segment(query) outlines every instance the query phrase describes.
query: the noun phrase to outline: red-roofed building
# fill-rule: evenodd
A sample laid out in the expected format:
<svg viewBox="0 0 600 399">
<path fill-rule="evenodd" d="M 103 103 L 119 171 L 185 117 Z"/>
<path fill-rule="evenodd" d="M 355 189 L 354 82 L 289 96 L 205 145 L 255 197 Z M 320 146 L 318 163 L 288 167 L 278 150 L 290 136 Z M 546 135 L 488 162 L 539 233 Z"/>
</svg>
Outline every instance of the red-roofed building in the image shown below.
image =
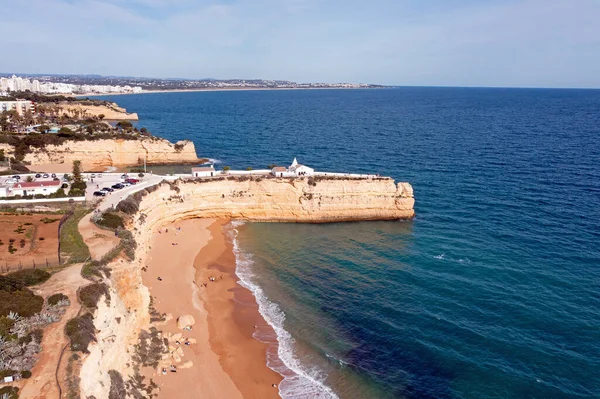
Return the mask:
<svg viewBox="0 0 600 399">
<path fill-rule="evenodd" d="M 38 195 L 36 194 L 47 195 L 52 194 L 58 191 L 61 186 L 61 181 L 44 181 L 42 182 L 30 182 L 14 183 L 11 187 L 7 187 L 7 196 L 17 196 L 15 195 L 25 196 Z"/>
</svg>

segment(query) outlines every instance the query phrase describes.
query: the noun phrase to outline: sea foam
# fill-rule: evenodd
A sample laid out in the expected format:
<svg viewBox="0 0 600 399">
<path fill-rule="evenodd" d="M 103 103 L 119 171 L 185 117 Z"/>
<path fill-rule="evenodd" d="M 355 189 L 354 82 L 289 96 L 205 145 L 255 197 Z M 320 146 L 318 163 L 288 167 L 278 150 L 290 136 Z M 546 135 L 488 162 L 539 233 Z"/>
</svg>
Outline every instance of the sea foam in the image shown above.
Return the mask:
<svg viewBox="0 0 600 399">
<path fill-rule="evenodd" d="M 267 353 L 267 366 L 284 377 L 279 386 L 279 394 L 285 399 L 321 398 L 326 399 L 336 399 L 339 397 L 324 382 L 326 376 L 320 369 L 302 363 L 300 359 L 294 354 L 294 339 L 290 333 L 284 329 L 285 314 L 277 304 L 269 300 L 260 286 L 255 283 L 255 278 L 252 268 L 253 261 L 251 255 L 240 250 L 237 237 L 238 233 L 237 228 L 245 222 L 233 221 L 229 233 L 232 239 L 234 252 L 236 259 L 236 274 L 240 280 L 239 284 L 250 290 L 256 298 L 260 313 L 267 323 L 272 327 L 276 334 L 278 344 L 277 355 L 270 350 Z M 263 341 L 259 330 L 254 336 L 259 340 Z"/>
</svg>

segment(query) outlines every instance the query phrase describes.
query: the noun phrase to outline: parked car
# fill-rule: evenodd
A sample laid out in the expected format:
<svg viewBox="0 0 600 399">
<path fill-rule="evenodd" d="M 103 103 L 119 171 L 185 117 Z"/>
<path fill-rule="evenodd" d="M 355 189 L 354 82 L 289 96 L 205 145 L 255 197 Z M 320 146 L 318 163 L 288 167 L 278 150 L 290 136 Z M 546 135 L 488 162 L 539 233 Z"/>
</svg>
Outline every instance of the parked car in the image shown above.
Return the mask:
<svg viewBox="0 0 600 399">
<path fill-rule="evenodd" d="M 129 178 L 127 174 L 124 174 L 120 176 L 122 177 L 120 178 L 124 179 L 128 179 Z"/>
<path fill-rule="evenodd" d="M 96 174 L 93 173 L 89 176 L 92 178 L 96 178 Z"/>
<path fill-rule="evenodd" d="M 58 176 L 54 173 L 52 173 L 51 176 L 52 178 L 56 178 Z"/>
<path fill-rule="evenodd" d="M 112 192 L 114 191 L 113 189 L 108 187 L 105 187 L 100 190 L 102 191 L 108 192 Z"/>
<path fill-rule="evenodd" d="M 104 191 L 96 191 L 92 194 L 95 196 L 99 196 L 103 197 L 106 196 L 106 192 Z"/>
<path fill-rule="evenodd" d="M 130 183 L 126 181 L 119 184 L 123 185 L 125 187 L 131 186 L 131 183 Z"/>
<path fill-rule="evenodd" d="M 8 178 L 7 180 L 6 178 L 5 184 L 12 184 L 17 183 L 18 180 L 13 178 Z"/>
<path fill-rule="evenodd" d="M 12 178 L 18 180 L 20 180 L 21 177 L 18 175 L 13 175 Z"/>
<path fill-rule="evenodd" d="M 126 182 L 127 182 L 131 184 L 135 184 L 139 182 L 139 180 L 137 179 L 132 178 L 128 178 L 127 180 L 126 178 Z"/>
<path fill-rule="evenodd" d="M 35 174 L 35 178 L 41 178 L 42 175 L 38 173 L 39 174 Z"/>
<path fill-rule="evenodd" d="M 122 184 L 118 183 L 116 184 L 111 186 L 111 188 L 119 190 L 117 189 L 121 189 L 125 187 Z"/>
<path fill-rule="evenodd" d="M 98 177 L 96 178 L 102 178 L 103 175 L 100 173 L 99 172 L 96 176 Z"/>
<path fill-rule="evenodd" d="M 44 173 L 42 177 L 45 178 L 51 177 L 48 175 L 50 174 L 45 173 Z"/>
</svg>

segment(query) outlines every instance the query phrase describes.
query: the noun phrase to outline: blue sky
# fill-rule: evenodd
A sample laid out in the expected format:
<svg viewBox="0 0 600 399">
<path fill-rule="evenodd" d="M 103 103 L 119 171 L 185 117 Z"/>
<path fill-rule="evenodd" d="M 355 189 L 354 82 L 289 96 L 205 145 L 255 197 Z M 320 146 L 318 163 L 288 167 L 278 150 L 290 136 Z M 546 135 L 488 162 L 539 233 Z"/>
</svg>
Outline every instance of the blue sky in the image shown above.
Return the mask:
<svg viewBox="0 0 600 399">
<path fill-rule="evenodd" d="M 0 71 L 30 73 L 87 73 L 151 77 L 287 79 L 302 82 L 356 82 L 402 85 L 499 86 L 524 87 L 600 87 L 600 0 L 370 0 L 89 0 L 0 0 L 2 12 L 0 27 Z"/>
</svg>

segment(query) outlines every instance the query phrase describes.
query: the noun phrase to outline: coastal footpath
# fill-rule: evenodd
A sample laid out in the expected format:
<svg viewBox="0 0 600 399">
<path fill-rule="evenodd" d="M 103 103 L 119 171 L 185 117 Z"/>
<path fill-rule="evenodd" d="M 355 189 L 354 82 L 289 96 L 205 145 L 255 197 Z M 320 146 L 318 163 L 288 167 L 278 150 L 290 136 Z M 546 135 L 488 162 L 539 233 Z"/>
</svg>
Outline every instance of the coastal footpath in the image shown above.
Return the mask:
<svg viewBox="0 0 600 399">
<path fill-rule="evenodd" d="M 407 183 L 395 184 L 392 178 L 357 179 L 330 177 L 312 177 L 282 178 L 253 176 L 223 177 L 167 182 L 148 188 L 125 199 L 137 209 L 126 225 L 137 244 L 134 260 L 119 259 L 109 265 L 111 272 L 109 282 L 111 301 L 99 303 L 94 319 L 94 325 L 97 332 L 97 343 L 90 347 L 90 353 L 84 360 L 80 375 L 82 396 L 108 397 L 108 392 L 111 382 L 109 371 L 115 370 L 124 376 L 134 376 L 133 352 L 122 348 L 132 348 L 138 341 L 138 333 L 151 327 L 151 301 L 149 288 L 143 284 L 143 274 L 152 258 L 153 238 L 158 230 L 175 222 L 187 219 L 206 218 L 232 219 L 267 222 L 301 222 L 314 223 L 369 220 L 395 220 L 410 219 L 414 217 L 414 202 L 412 186 Z M 187 386 L 189 392 L 198 392 L 205 387 Z"/>
</svg>

